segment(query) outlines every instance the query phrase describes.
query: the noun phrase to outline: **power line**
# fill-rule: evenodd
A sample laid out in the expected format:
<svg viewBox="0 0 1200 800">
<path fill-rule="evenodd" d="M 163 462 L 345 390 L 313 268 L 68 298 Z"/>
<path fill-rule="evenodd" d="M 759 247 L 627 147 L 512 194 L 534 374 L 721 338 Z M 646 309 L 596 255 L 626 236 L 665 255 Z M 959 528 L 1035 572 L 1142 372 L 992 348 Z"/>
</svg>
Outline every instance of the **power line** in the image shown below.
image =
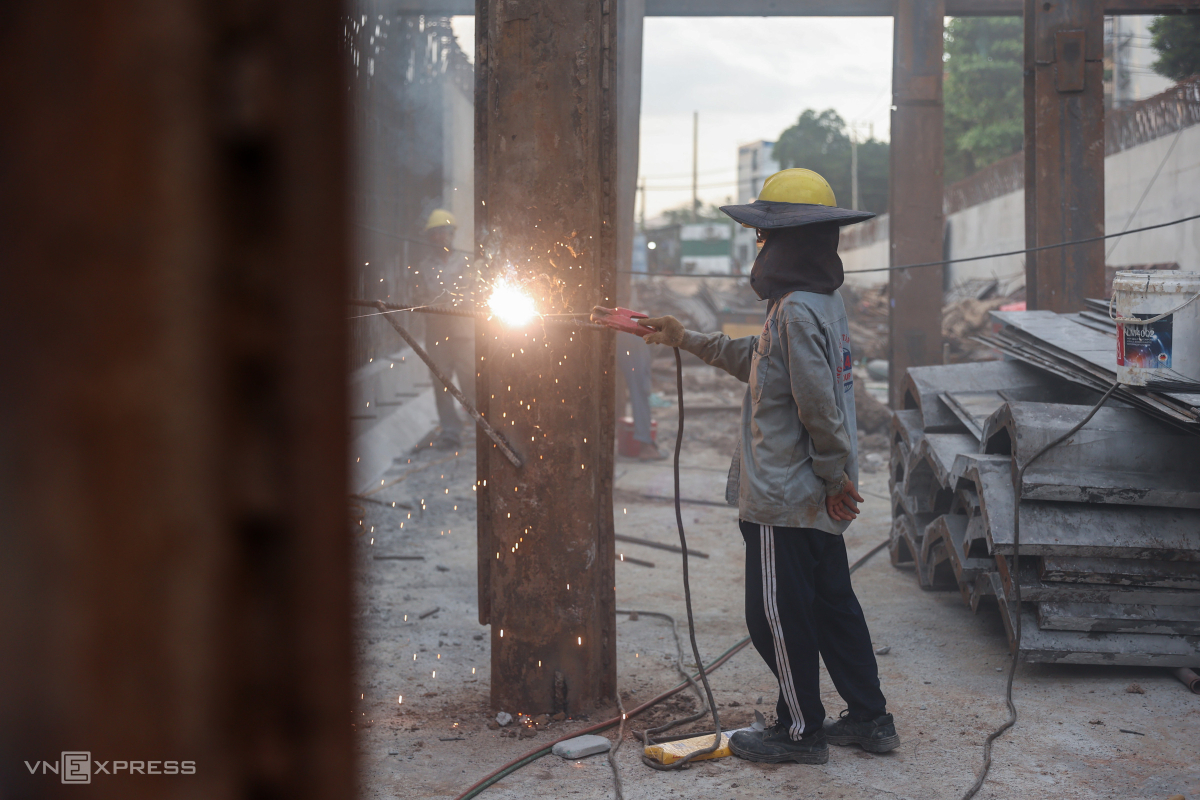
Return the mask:
<svg viewBox="0 0 1200 800">
<path fill-rule="evenodd" d="M 1176 225 L 1195 220 L 1200 219 L 1200 213 L 1183 218 L 1115 233 L 1058 243 L 985 255 L 910 264 L 897 266 L 845 271 L 846 275 L 886 272 L 967 262 L 1024 254 L 1094 242 Z M 666 275 L 646 273 L 637 273 L 621 270 L 621 274 L 634 274 L 661 277 L 712 278 L 742 278 L 748 276 L 723 274 L 710 275 L 700 274 L 676 274 Z"/>
</svg>

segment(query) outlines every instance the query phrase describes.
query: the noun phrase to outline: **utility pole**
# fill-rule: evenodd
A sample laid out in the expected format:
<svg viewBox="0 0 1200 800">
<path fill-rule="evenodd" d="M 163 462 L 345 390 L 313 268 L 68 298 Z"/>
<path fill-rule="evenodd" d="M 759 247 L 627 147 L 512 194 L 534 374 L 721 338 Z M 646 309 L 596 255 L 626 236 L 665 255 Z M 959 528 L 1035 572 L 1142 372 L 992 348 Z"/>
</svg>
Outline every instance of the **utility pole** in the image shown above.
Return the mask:
<svg viewBox="0 0 1200 800">
<path fill-rule="evenodd" d="M 855 124 L 851 122 L 851 189 L 852 195 L 851 202 L 852 210 L 859 210 L 859 205 L 858 160 L 857 149 L 857 133 Z"/>
<path fill-rule="evenodd" d="M 640 205 L 639 222 L 639 230 L 643 232 L 645 231 L 646 216 L 646 197 L 647 193 L 646 180 L 643 176 L 640 187 L 640 197 L 641 201 Z"/>
<path fill-rule="evenodd" d="M 698 111 L 694 111 L 693 118 L 693 164 L 692 187 L 692 204 L 694 221 L 699 221 L 698 176 Z"/>
</svg>

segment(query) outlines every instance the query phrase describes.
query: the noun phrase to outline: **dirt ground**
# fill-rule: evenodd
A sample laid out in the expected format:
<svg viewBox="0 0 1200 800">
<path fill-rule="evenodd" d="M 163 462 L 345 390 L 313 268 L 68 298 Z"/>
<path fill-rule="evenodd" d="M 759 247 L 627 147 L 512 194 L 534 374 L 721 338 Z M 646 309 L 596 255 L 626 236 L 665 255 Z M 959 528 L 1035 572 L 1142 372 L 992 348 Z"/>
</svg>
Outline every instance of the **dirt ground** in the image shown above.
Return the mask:
<svg viewBox="0 0 1200 800">
<path fill-rule="evenodd" d="M 452 798 L 497 767 L 566 733 L 613 716 L 615 709 L 598 709 L 587 718 L 554 723 L 524 741 L 488 728 L 489 636 L 477 622 L 473 446 L 456 458 L 432 452 L 397 460 L 392 476 L 431 465 L 371 497 L 407 508 L 362 503 L 366 515 L 355 537 L 358 594 L 356 731 L 361 794 L 365 798 Z M 985 735 L 1006 717 L 1003 695 L 1007 652 L 1000 620 L 994 607 L 973 615 L 956 592 L 923 592 L 909 571 L 892 567 L 884 550 L 853 577 L 877 648 L 892 648 L 879 658 L 882 683 L 903 744 L 882 757 L 853 748 L 833 748 L 826 766 L 760 765 L 729 758 L 699 763 L 684 772 L 654 772 L 640 763 L 638 743 L 628 735 L 619 753 L 625 796 L 631 800 L 669 798 L 832 797 L 958 798 L 974 779 Z M 995 744 L 993 772 L 979 798 L 1200 798 L 1200 696 L 1192 695 L 1164 669 L 1023 664 L 1017 671 L 1015 694 L 1021 720 Z M 698 643 L 706 663 L 746 636 L 743 618 L 743 550 L 734 508 L 688 504 L 684 516 L 690 546 L 711 556 L 690 562 Z M 618 622 L 618 685 L 627 708 L 678 684 L 670 625 L 661 619 L 621 615 Z M 671 461 L 648 464 L 617 460 L 614 510 L 617 532 L 677 544 L 672 505 L 644 495 L 671 496 Z M 549 754 L 484 791 L 484 798 L 552 797 L 613 798 L 612 773 L 603 755 L 570 762 Z M 706 411 L 689 417 L 682 461 L 684 498 L 721 500 L 735 411 Z M 618 550 L 656 565 L 617 564 L 618 608 L 663 611 L 685 621 L 679 555 L 620 542 Z M 725 729 L 749 725 L 757 708 L 771 719 L 778 685 L 753 647 L 743 650 L 710 676 Z M 863 514 L 846 535 L 851 561 L 888 537 L 886 452 L 863 457 Z M 740 398 L 737 387 L 716 381 L 707 368 L 687 368 L 688 404 L 718 406 Z M 662 709 L 631 720 L 637 729 L 690 712 L 695 702 L 682 692 Z M 656 408 L 661 443 L 673 442 L 675 408 Z M 844 707 L 824 674 L 823 691 L 827 713 L 834 717 Z M 656 383 L 673 399 L 672 375 Z M 376 559 L 384 555 L 424 556 L 424 560 Z"/>
</svg>

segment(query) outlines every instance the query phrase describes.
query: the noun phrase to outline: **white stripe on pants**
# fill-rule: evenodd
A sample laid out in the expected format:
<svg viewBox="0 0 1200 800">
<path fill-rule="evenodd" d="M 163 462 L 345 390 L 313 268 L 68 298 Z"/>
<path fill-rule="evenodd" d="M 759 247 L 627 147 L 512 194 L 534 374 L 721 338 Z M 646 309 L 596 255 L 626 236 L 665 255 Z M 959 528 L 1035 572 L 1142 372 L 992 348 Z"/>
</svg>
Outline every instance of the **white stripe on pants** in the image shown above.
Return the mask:
<svg viewBox="0 0 1200 800">
<path fill-rule="evenodd" d="M 763 595 L 765 613 L 772 632 L 776 659 L 776 669 L 782 695 L 792 718 L 789 734 L 792 739 L 799 739 L 804 728 L 804 719 L 796 693 L 782 629 L 776 596 L 776 576 L 773 526 L 760 525 L 760 558 L 762 573 Z"/>
</svg>

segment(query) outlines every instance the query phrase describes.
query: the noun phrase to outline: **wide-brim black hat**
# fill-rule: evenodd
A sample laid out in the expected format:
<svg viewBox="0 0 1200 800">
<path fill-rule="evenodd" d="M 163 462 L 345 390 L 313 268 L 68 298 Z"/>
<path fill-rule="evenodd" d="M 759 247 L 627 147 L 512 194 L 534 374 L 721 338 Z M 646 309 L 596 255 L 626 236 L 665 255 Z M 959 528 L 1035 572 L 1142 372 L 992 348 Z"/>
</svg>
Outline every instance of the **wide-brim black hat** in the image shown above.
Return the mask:
<svg viewBox="0 0 1200 800">
<path fill-rule="evenodd" d="M 794 227 L 811 224 L 832 222 L 839 226 L 844 226 L 868 220 L 876 216 L 873 212 L 859 211 L 824 205 L 758 200 L 750 204 L 721 206 L 720 210 L 736 221 L 746 226 L 763 229 Z"/>
</svg>

